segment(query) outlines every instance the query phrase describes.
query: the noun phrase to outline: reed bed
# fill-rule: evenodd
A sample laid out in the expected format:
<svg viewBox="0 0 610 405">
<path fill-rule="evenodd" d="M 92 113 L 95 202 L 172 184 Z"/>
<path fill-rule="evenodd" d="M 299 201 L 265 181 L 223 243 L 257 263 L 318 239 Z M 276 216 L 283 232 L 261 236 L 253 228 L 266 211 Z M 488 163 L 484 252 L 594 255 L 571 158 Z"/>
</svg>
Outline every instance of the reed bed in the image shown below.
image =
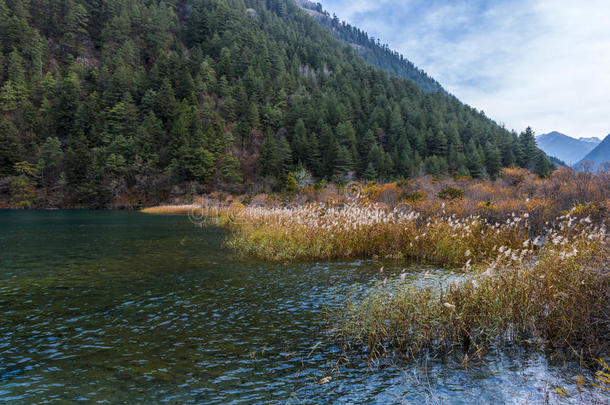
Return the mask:
<svg viewBox="0 0 610 405">
<path fill-rule="evenodd" d="M 424 287 L 401 281 L 377 285 L 365 297 L 348 302 L 340 312 L 337 334 L 348 345 L 366 346 L 373 357 L 392 349 L 408 355 L 432 348 L 441 350 L 462 347 L 467 353 L 480 351 L 499 342 L 527 342 L 555 348 L 566 348 L 588 358 L 608 351 L 610 339 L 610 242 L 604 220 L 593 221 L 580 205 L 553 221 L 536 236 L 532 234 L 527 213 L 510 215 L 502 222 L 490 222 L 477 216 L 458 218 L 454 215 L 425 217 L 404 207 L 389 208 L 384 204 L 360 201 L 337 205 L 315 203 L 304 206 L 275 208 L 235 206 L 219 213 L 230 219 L 224 222 L 232 230 L 228 245 L 240 252 L 269 260 L 324 259 L 366 257 L 404 258 L 463 269 L 461 280 L 444 287 Z"/>
<path fill-rule="evenodd" d="M 233 221 L 228 223 L 233 235 L 226 244 L 240 252 L 267 260 L 329 259 L 344 258 L 369 258 L 373 257 L 402 258 L 451 266 L 470 266 L 486 258 L 502 245 L 512 249 L 522 246 L 529 238 L 527 230 L 527 218 L 514 216 L 504 222 L 490 224 L 478 217 L 457 218 L 453 216 L 425 218 L 405 207 L 390 208 L 381 203 L 355 201 L 338 205 L 315 203 L 297 207 L 284 207 L 274 208 L 242 206 L 232 212 Z"/>
<path fill-rule="evenodd" d="M 542 238 L 546 242 L 536 249 L 529 242 L 516 250 L 502 246 L 497 250 L 497 255 L 484 265 L 477 266 L 461 280 L 442 288 L 423 287 L 400 281 L 376 285 L 364 298 L 350 300 L 338 315 L 340 321 L 336 332 L 348 347 L 365 346 L 373 357 L 381 355 L 390 349 L 411 356 L 428 349 L 441 350 L 461 348 L 467 353 L 479 353 L 493 345 L 504 343 L 528 343 L 554 349 L 565 349 L 583 359 L 590 359 L 607 354 L 610 346 L 610 239 L 605 226 L 593 225 L 588 218 L 579 219 L 569 215 L 560 218 L 560 223 Z"/>
<path fill-rule="evenodd" d="M 200 207 L 198 204 L 186 204 L 184 205 L 165 205 L 146 208 L 142 209 L 142 213 L 161 215 L 187 215 Z"/>
</svg>

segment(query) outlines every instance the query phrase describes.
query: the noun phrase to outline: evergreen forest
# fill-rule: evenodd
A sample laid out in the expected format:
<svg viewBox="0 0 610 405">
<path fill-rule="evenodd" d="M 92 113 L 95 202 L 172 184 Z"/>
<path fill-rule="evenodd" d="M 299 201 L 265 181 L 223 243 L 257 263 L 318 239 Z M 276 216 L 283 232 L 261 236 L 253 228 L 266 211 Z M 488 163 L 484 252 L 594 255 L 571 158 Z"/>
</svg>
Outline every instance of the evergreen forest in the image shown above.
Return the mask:
<svg viewBox="0 0 610 405">
<path fill-rule="evenodd" d="M 9 196 L 15 205 L 26 205 L 103 208 L 118 203 L 133 205 L 161 202 L 193 190 L 283 190 L 297 180 L 303 185 L 319 181 L 392 180 L 423 175 L 495 178 L 503 167 L 520 166 L 544 176 L 554 168 L 544 153 L 537 148 L 533 131 L 511 132 L 449 94 L 407 60 L 355 28 L 333 19 L 323 24 L 290 0 L 0 0 L 0 195 Z M 353 44 L 365 44 L 367 52 L 359 52 Z M 403 72 L 412 67 L 411 78 Z"/>
</svg>

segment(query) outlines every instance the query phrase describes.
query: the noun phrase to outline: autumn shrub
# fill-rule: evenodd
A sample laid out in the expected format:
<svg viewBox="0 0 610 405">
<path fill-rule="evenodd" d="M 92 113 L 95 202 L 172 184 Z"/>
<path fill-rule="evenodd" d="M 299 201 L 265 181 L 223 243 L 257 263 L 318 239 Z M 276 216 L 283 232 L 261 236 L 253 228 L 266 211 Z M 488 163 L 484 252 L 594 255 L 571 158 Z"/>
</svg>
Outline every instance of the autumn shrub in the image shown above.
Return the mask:
<svg viewBox="0 0 610 405">
<path fill-rule="evenodd" d="M 526 169 L 517 167 L 511 168 L 504 168 L 500 173 L 500 177 L 504 183 L 510 186 L 514 187 L 518 186 L 524 182 L 527 178 L 532 176 L 530 172 Z"/>
<path fill-rule="evenodd" d="M 375 185 L 370 187 L 366 190 L 366 194 L 374 201 L 383 203 L 389 206 L 395 205 L 403 196 L 404 192 L 402 188 L 395 183 L 390 183 L 386 184 L 380 185 Z"/>
<path fill-rule="evenodd" d="M 252 199 L 249 205 L 262 206 L 267 206 L 269 203 L 269 199 L 267 194 L 256 194 Z"/>
<path fill-rule="evenodd" d="M 252 203 L 254 196 L 250 194 L 246 194 L 248 195 L 243 196 L 242 201 L 242 203 L 246 205 L 250 205 Z"/>
<path fill-rule="evenodd" d="M 317 197 L 317 202 L 330 203 L 335 202 L 339 200 L 340 196 L 339 189 L 336 185 L 332 184 L 325 184 L 324 187 L 319 190 Z"/>
<path fill-rule="evenodd" d="M 460 189 L 453 187 L 447 187 L 442 190 L 438 193 L 438 197 L 444 200 L 453 200 L 460 199 L 464 198 L 464 191 Z"/>
<path fill-rule="evenodd" d="M 598 222 L 605 216 L 606 212 L 606 208 L 602 205 L 592 202 L 585 203 L 579 203 L 575 204 L 573 208 L 564 214 L 569 214 L 574 216 L 578 218 L 590 218 L 593 222 Z"/>
<path fill-rule="evenodd" d="M 422 200 L 426 198 L 425 194 L 422 192 L 417 191 L 413 192 L 410 192 L 404 193 L 402 197 L 404 201 L 412 201 L 410 202 Z"/>
<path fill-rule="evenodd" d="M 252 200 L 252 205 L 279 208 L 289 202 L 301 206 L 316 202 L 330 205 L 349 204 L 356 199 L 363 203 L 373 202 L 381 205 L 390 210 L 396 207 L 411 210 L 420 215 L 420 218 L 453 217 L 464 220 L 470 217 L 478 217 L 489 224 L 502 223 L 515 216 L 520 217 L 528 214 L 528 232 L 532 237 L 541 233 L 547 225 L 552 223 L 565 212 L 580 204 L 584 206 L 592 203 L 599 211 L 586 213 L 592 221 L 609 225 L 610 187 L 610 175 L 606 174 L 578 173 L 567 170 L 558 170 L 546 179 L 538 178 L 525 170 L 517 168 L 509 168 L 503 170 L 498 180 L 435 179 L 428 176 L 386 184 L 371 182 L 366 184 L 350 183 L 341 186 L 325 183 L 302 189 L 296 196 L 288 198 L 274 194 L 255 196 Z M 211 196 L 225 205 L 240 199 L 220 194 Z"/>
<path fill-rule="evenodd" d="M 497 182 L 487 181 L 481 181 L 479 182 L 470 182 L 464 186 L 465 192 L 465 198 L 479 201 L 496 201 L 514 198 L 516 197 L 515 190 L 501 185 Z"/>
</svg>

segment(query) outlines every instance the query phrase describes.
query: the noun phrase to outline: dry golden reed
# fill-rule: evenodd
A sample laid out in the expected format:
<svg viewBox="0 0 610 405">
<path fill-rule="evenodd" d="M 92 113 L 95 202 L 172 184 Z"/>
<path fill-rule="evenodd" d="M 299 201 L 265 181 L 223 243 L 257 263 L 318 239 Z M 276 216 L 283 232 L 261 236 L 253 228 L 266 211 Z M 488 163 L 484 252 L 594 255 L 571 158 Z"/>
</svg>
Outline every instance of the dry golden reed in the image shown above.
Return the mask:
<svg viewBox="0 0 610 405">
<path fill-rule="evenodd" d="M 183 205 L 166 205 L 147 208 L 142 209 L 142 213 L 161 215 L 187 215 L 195 209 L 199 207 L 197 204 L 187 204 Z"/>
<path fill-rule="evenodd" d="M 610 238 L 604 225 L 594 225 L 588 217 L 579 219 L 569 214 L 560 219 L 559 224 L 542 238 L 544 242 L 539 248 L 527 241 L 518 249 L 501 246 L 494 257 L 475 268 L 462 279 L 442 288 L 423 287 L 401 281 L 376 286 L 362 299 L 350 301 L 339 313 L 340 320 L 339 334 L 348 345 L 365 345 L 373 357 L 389 350 L 397 350 L 410 356 L 424 349 L 451 349 L 457 345 L 467 352 L 478 352 L 501 342 L 526 342 L 556 349 L 565 349 L 583 358 L 590 359 L 601 354 L 606 354 L 610 348 Z"/>
<path fill-rule="evenodd" d="M 267 260 L 321 259 L 386 257 L 391 258 L 403 258 L 449 266 L 469 266 L 486 258 L 502 245 L 512 248 L 520 247 L 528 238 L 527 219 L 515 216 L 502 223 L 489 223 L 476 216 L 461 218 L 450 216 L 425 217 L 403 206 L 398 206 L 392 209 L 383 204 L 371 202 L 356 201 L 337 205 L 316 203 L 295 207 L 268 208 L 264 207 L 243 207 L 234 214 L 234 221 L 230 226 L 231 236 L 226 244 L 240 252 Z"/>
</svg>

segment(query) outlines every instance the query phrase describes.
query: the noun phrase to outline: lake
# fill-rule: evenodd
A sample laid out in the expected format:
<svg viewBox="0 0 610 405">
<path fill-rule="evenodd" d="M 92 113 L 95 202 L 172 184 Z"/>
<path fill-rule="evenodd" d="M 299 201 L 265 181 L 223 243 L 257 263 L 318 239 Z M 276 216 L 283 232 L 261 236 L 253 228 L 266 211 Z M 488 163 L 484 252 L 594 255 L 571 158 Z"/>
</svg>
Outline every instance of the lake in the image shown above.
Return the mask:
<svg viewBox="0 0 610 405">
<path fill-rule="evenodd" d="M 343 358 L 341 348 L 329 337 L 329 312 L 337 308 L 349 293 L 366 288 L 384 277 L 398 277 L 405 265 L 398 262 L 360 261 L 323 263 L 273 264 L 236 257 L 222 246 L 227 234 L 215 227 L 195 227 L 186 217 L 152 216 L 132 212 L 84 211 L 17 212 L 0 210 L 0 402 L 19 403 L 77 401 L 96 403 L 203 403 L 207 404 L 298 403 L 482 403 L 538 403 L 558 385 L 575 392 L 577 368 L 539 353 L 517 350 L 493 352 L 464 368 L 456 358 L 423 358 L 413 363 L 371 364 L 363 357 Z M 409 266 L 409 273 L 415 280 L 422 271 L 443 275 L 445 271 L 427 266 Z"/>
</svg>

